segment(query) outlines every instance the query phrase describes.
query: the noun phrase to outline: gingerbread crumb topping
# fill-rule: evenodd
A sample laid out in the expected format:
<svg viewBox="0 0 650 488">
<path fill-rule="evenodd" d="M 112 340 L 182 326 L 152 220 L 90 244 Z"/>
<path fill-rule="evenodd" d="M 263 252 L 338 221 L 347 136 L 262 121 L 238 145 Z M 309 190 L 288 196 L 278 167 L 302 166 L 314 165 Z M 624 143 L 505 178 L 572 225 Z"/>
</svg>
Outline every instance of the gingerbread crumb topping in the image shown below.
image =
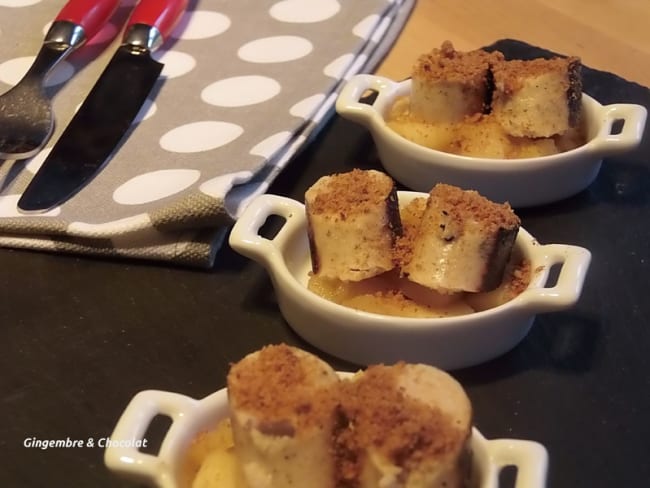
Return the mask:
<svg viewBox="0 0 650 488">
<path fill-rule="evenodd" d="M 438 81 L 459 82 L 471 85 L 482 85 L 485 81 L 490 66 L 504 59 L 502 53 L 498 52 L 490 53 L 483 50 L 477 50 L 466 52 L 456 51 L 450 41 L 445 41 L 439 49 L 435 48 L 430 52 L 420 56 L 412 70 L 412 77 Z"/>
<path fill-rule="evenodd" d="M 492 68 L 493 70 L 495 83 L 499 90 L 506 94 L 511 94 L 517 92 L 521 87 L 524 80 L 551 73 L 556 73 L 564 78 L 567 90 L 571 84 L 567 74 L 571 72 L 570 66 L 580 66 L 580 59 L 576 57 L 563 58 L 561 57 L 555 57 L 550 59 L 537 58 L 532 60 L 512 60 L 505 62 L 496 63 Z"/>
<path fill-rule="evenodd" d="M 341 213 L 341 219 L 348 213 L 364 213 L 387 200 L 394 189 L 394 182 L 389 176 L 378 171 L 355 169 L 349 172 L 336 174 L 322 178 L 312 188 L 318 191 L 314 198 L 309 198 L 310 191 L 306 196 L 310 211 L 314 214 L 334 214 Z"/>
<path fill-rule="evenodd" d="M 473 190 L 464 190 L 455 186 L 444 184 L 437 184 L 430 193 L 428 207 L 439 208 L 449 219 L 460 227 L 463 221 L 472 220 L 480 223 L 485 226 L 486 232 L 493 232 L 499 229 L 512 229 L 520 226 L 521 221 L 507 202 L 501 204 L 492 201 Z"/>
<path fill-rule="evenodd" d="M 256 414 L 270 425 L 287 424 L 286 434 L 291 434 L 292 429 L 313 425 L 322 426 L 329 417 L 332 407 L 328 400 L 332 397 L 329 387 L 338 383 L 338 376 L 327 364 L 306 353 L 302 356 L 295 350 L 285 344 L 264 346 L 253 358 L 248 357 L 231 366 L 228 376 L 228 390 L 231 401 L 235 401 L 238 409 Z"/>
<path fill-rule="evenodd" d="M 339 479 L 337 486 L 354 486 L 353 481 L 358 479 L 365 450 L 369 445 L 396 465 L 408 471 L 426 459 L 436 459 L 459 452 L 469 433 L 454 426 L 452 419 L 434 406 L 425 404 L 405 394 L 397 385 L 397 378 L 406 364 L 401 362 L 393 366 L 377 365 L 370 366 L 359 379 L 341 382 L 341 401 L 337 409 L 337 428 L 334 433 L 335 455 Z"/>
</svg>

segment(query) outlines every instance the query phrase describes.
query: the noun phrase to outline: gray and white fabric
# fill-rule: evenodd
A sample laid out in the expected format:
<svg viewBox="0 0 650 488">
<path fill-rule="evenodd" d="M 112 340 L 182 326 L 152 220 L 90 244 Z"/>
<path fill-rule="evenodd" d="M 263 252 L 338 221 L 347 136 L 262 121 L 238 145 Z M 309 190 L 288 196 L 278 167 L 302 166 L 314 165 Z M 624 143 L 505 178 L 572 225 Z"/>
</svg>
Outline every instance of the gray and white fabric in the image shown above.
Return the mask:
<svg viewBox="0 0 650 488">
<path fill-rule="evenodd" d="M 179 23 L 169 40 L 153 56 L 164 64 L 162 74 L 123 142 L 101 173 L 68 202 L 45 213 L 25 215 L 17 210 L 18 199 L 120 43 L 121 30 L 135 2 L 124 2 L 108 24 L 97 36 L 57 67 L 45 84 L 52 102 L 56 123 L 54 135 L 43 151 L 29 161 L 0 161 L 0 246 L 99 255 L 160 260 L 208 268 L 230 225 L 251 198 L 264 192 L 294 154 L 333 113 L 333 103 L 344 81 L 354 74 L 372 71 L 394 42 L 413 6 L 414 0 L 197 0 Z M 10 89 L 26 71 L 40 47 L 44 33 L 64 2 L 52 0 L 0 0 L 0 93 Z"/>
</svg>

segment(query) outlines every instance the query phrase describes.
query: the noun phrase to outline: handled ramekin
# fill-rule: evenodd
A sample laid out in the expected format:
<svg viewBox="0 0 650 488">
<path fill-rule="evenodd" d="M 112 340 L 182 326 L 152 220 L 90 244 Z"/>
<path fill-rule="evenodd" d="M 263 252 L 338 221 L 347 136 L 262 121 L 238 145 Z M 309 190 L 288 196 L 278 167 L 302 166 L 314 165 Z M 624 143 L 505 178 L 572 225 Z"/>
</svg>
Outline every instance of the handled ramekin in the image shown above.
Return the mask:
<svg viewBox="0 0 650 488">
<path fill-rule="evenodd" d="M 391 129 L 385 120 L 393 103 L 399 98 L 410 94 L 411 80 L 396 82 L 383 77 L 371 75 L 356 75 L 349 80 L 342 90 L 336 102 L 336 110 L 343 117 L 366 127 L 374 140 L 382 164 L 388 173 L 412 190 L 427 191 L 438 181 L 478 191 L 489 199 L 500 202 L 507 201 L 514 207 L 525 207 L 553 202 L 573 195 L 589 186 L 597 176 L 604 157 L 623 154 L 637 147 L 642 141 L 648 110 L 640 105 L 622 103 L 603 106 L 587 94 L 582 95 L 583 120 L 586 125 L 587 143 L 569 151 L 547 156 L 509 160 L 461 156 L 428 148 L 410 141 Z M 370 104 L 359 101 L 369 92 L 376 92 L 378 97 Z M 623 122 L 619 133 L 612 133 L 617 122 Z"/>
<path fill-rule="evenodd" d="M 271 195 L 261 195 L 251 202 L 234 226 L 229 239 L 232 248 L 264 266 L 270 275 L 282 314 L 289 325 L 304 339 L 325 352 L 358 364 L 369 364 L 402 360 L 433 364 L 444 369 L 454 369 L 479 363 L 500 355 L 515 346 L 529 331 L 536 313 L 557 311 L 569 308 L 579 299 L 591 258 L 590 252 L 582 247 L 559 244 L 541 245 L 525 229 L 520 229 L 516 245 L 526 259 L 530 259 L 532 276 L 529 286 L 517 297 L 495 308 L 466 315 L 441 318 L 403 318 L 364 312 L 333 303 L 311 292 L 307 287 L 311 265 L 308 243 L 304 205 L 292 199 Z M 259 235 L 260 228 L 271 215 L 282 217 L 286 221 L 272 240 Z M 556 285 L 546 288 L 550 270 L 555 264 L 560 267 Z M 427 195 L 414 192 L 398 192 L 401 205 L 413 198 Z"/>
<path fill-rule="evenodd" d="M 132 447 L 107 447 L 105 453 L 105 464 L 112 471 L 121 476 L 159 488 L 189 488 L 180 485 L 182 464 L 189 445 L 200 433 L 213 428 L 228 415 L 227 391 L 223 388 L 200 401 L 180 394 L 154 390 L 143 391 L 135 395 L 119 419 L 111 437 L 115 440 L 141 438 L 156 415 L 165 415 L 171 417 L 172 423 L 163 440 L 160 451 L 157 455 L 145 454 Z M 544 446 L 534 441 L 511 439 L 486 440 L 475 427 L 472 434 L 474 473 L 478 478 L 477 488 L 498 488 L 499 473 L 502 468 L 513 465 L 517 467 L 516 488 L 545 488 L 548 466 L 548 453 Z"/>
<path fill-rule="evenodd" d="M 155 390 L 143 391 L 135 395 L 122 414 L 111 436 L 112 440 L 142 439 L 154 418 L 158 415 L 168 416 L 172 422 L 161 444 L 159 451 L 156 455 L 145 453 L 132 446 L 120 446 L 119 442 L 113 443 L 106 448 L 104 458 L 105 463 L 108 468 L 133 481 L 163 488 L 186 488 L 179 485 L 180 471 L 184 454 L 192 441 L 200 432 L 214 427 L 218 419 L 226 416 L 228 412 L 227 401 L 227 391 L 223 389 L 200 401 L 180 394 Z"/>
</svg>

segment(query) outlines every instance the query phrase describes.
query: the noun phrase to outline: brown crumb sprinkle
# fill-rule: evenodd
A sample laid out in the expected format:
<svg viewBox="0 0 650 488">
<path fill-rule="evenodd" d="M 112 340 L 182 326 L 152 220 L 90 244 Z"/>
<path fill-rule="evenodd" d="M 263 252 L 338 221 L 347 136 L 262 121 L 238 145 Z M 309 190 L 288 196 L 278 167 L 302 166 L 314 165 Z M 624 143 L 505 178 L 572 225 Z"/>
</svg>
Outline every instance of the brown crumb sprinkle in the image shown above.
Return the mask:
<svg viewBox="0 0 650 488">
<path fill-rule="evenodd" d="M 306 196 L 311 214 L 329 214 L 342 213 L 341 218 L 345 217 L 344 213 L 363 213 L 387 200 L 394 190 L 394 182 L 387 174 L 377 171 L 355 169 L 346 173 L 340 173 L 325 177 L 318 181 L 311 189 L 318 190 L 314 198 L 309 198 L 309 190 Z"/>
<path fill-rule="evenodd" d="M 403 233 L 396 241 L 394 248 L 394 262 L 397 267 L 404 267 L 411 259 L 413 247 L 413 241 L 416 235 L 424 212 L 427 204 L 427 199 L 423 197 L 419 197 L 414 199 L 401 210 L 401 218 Z"/>
<path fill-rule="evenodd" d="M 412 70 L 412 77 L 438 81 L 459 82 L 466 84 L 482 85 L 486 78 L 490 66 L 504 59 L 502 53 L 498 52 L 492 53 L 482 50 L 478 50 L 466 52 L 456 51 L 450 41 L 445 41 L 439 49 L 434 49 L 429 53 L 420 56 Z"/>
<path fill-rule="evenodd" d="M 510 274 L 504 277 L 504 281 L 506 285 L 509 297 L 514 297 L 520 294 L 527 288 L 530 283 L 531 277 L 531 265 L 529 260 L 522 260 L 514 266 Z"/>
<path fill-rule="evenodd" d="M 341 401 L 337 410 L 337 427 L 334 433 L 334 451 L 339 479 L 336 486 L 354 486 L 353 481 L 359 478 L 365 447 L 372 446 L 394 463 L 408 471 L 425 459 L 438 457 L 457 452 L 467 437 L 467 433 L 453 426 L 453 421 L 438 409 L 407 396 L 397 386 L 397 377 L 406 363 L 399 363 L 393 366 L 377 365 L 370 366 L 359 379 L 341 383 Z"/>
<path fill-rule="evenodd" d="M 262 418 L 267 419 L 270 423 L 291 421 L 294 427 L 302 427 L 312 425 L 322 425 L 330 418 L 331 405 L 328 400 L 332 396 L 329 391 L 329 386 L 338 384 L 336 373 L 325 363 L 313 356 L 298 352 L 293 348 L 284 344 L 263 347 L 256 355 L 254 359 L 246 358 L 231 366 L 228 376 L 228 390 L 231 399 L 236 399 L 237 407 L 244 411 L 256 412 Z"/>
<path fill-rule="evenodd" d="M 447 213 L 450 218 L 460 227 L 463 221 L 470 219 L 484 224 L 487 232 L 501 228 L 510 229 L 520 226 L 520 220 L 514 212 L 509 203 L 495 203 L 473 190 L 465 190 L 448 184 L 437 184 L 431 191 L 428 205 Z"/>
<path fill-rule="evenodd" d="M 511 94 L 520 89 L 524 80 L 553 72 L 555 72 L 564 77 L 567 90 L 569 87 L 569 79 L 570 67 L 580 65 L 580 59 L 576 57 L 563 58 L 559 57 L 555 57 L 550 59 L 538 58 L 531 60 L 513 60 L 497 63 L 493 66 L 494 80 L 499 90 L 506 94 Z"/>
</svg>

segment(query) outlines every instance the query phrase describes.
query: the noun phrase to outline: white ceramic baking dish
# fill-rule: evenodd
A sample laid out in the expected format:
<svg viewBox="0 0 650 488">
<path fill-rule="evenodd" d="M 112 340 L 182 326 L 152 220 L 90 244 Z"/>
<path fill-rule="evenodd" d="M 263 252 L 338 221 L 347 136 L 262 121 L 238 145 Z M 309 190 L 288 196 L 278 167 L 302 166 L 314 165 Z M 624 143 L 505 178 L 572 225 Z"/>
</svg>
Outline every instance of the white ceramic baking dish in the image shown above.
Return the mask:
<svg viewBox="0 0 650 488">
<path fill-rule="evenodd" d="M 175 393 L 153 390 L 140 392 L 131 401 L 122 414 L 110 438 L 116 442 L 106 448 L 104 458 L 106 466 L 112 471 L 131 480 L 160 488 L 189 488 L 180 485 L 182 462 L 189 445 L 200 433 L 212 429 L 229 414 L 226 388 L 199 400 Z M 477 481 L 475 488 L 498 488 L 499 471 L 506 466 L 517 466 L 516 488 L 542 488 L 546 486 L 548 455 L 544 446 L 534 441 L 511 439 L 486 440 L 475 427 L 472 434 L 473 475 Z M 143 453 L 134 447 L 119 447 L 120 440 L 143 439 L 152 419 L 158 415 L 169 416 L 173 421 L 163 440 L 157 455 Z M 224 486 L 218 488 L 232 488 Z"/>
<path fill-rule="evenodd" d="M 583 115 L 587 130 L 587 143 L 570 151 L 542 157 L 506 160 L 461 156 L 430 149 L 410 141 L 388 127 L 385 118 L 396 99 L 410 94 L 411 80 L 396 82 L 383 77 L 370 75 L 357 75 L 349 80 L 338 97 L 335 107 L 339 115 L 367 127 L 375 143 L 380 160 L 388 173 L 411 190 L 427 191 L 440 182 L 478 191 L 484 196 L 496 202 L 508 201 L 513 207 L 524 207 L 545 204 L 566 198 L 579 192 L 591 184 L 598 175 L 604 157 L 625 153 L 639 145 L 642 139 L 647 115 L 647 109 L 641 105 L 627 104 L 602 105 L 587 94 L 583 94 L 582 103 Z M 359 100 L 370 90 L 378 93 L 373 104 L 363 103 Z M 616 120 L 624 121 L 621 132 L 613 135 L 612 128 Z"/>
<path fill-rule="evenodd" d="M 235 224 L 229 238 L 230 247 L 266 267 L 272 281 L 280 309 L 287 323 L 305 340 L 323 351 L 356 364 L 392 363 L 400 360 L 427 363 L 447 370 L 470 366 L 489 360 L 508 351 L 526 336 L 537 313 L 558 311 L 571 307 L 579 298 L 591 258 L 590 252 L 582 247 L 559 244 L 541 245 L 525 229 L 520 229 L 515 245 L 518 252 L 531 263 L 532 276 L 528 288 L 511 301 L 491 309 L 467 315 L 441 318 L 402 318 L 364 312 L 331 302 L 310 291 L 307 287 L 311 265 L 304 204 L 291 199 L 273 195 L 261 195 L 251 202 Z M 272 240 L 259 235 L 260 228 L 272 214 L 287 219 Z M 415 192 L 398 192 L 400 205 L 404 205 L 414 198 L 428 195 Z M 561 266 L 556 285 L 546 288 L 550 270 L 553 265 Z"/>
</svg>

